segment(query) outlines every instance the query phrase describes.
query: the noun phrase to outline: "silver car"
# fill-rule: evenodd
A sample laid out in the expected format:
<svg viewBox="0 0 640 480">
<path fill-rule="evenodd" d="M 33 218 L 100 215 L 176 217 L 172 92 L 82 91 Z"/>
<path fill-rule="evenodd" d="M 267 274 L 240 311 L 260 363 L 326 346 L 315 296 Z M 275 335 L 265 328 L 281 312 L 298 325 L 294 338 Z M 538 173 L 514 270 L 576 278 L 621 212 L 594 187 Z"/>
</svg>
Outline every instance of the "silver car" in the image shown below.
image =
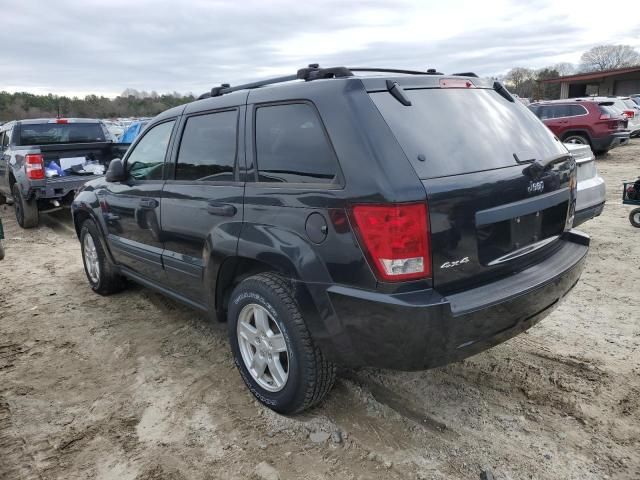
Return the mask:
<svg viewBox="0 0 640 480">
<path fill-rule="evenodd" d="M 596 166 L 595 157 L 589 146 L 590 145 L 564 143 L 564 144 L 576 161 L 577 165 L 577 188 L 576 211 L 573 227 L 575 227 L 601 214 L 606 200 L 606 186 L 603 178 L 598 175 Z"/>
</svg>

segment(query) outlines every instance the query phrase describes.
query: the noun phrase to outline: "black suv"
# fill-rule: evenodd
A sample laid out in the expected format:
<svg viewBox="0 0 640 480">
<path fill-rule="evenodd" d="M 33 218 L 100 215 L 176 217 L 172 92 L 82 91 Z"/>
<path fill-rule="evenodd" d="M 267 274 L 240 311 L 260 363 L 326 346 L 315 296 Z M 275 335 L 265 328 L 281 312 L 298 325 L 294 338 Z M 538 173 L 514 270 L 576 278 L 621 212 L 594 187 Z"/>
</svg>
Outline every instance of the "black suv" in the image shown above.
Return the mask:
<svg viewBox="0 0 640 480">
<path fill-rule="evenodd" d="M 129 278 L 226 322 L 236 364 L 251 392 L 264 404 L 281 413 L 296 412 L 318 403 L 332 387 L 337 366 L 371 366 L 405 370 L 430 368 L 470 356 L 526 330 L 548 314 L 579 280 L 590 238 L 570 230 L 575 206 L 575 164 L 560 141 L 499 83 L 487 82 L 472 75 L 447 76 L 433 72 L 389 71 L 368 75 L 341 67 L 325 69 L 313 65 L 292 76 L 233 87 L 222 85 L 193 103 L 168 110 L 152 120 L 121 161 L 112 160 L 106 178 L 88 182 L 71 206 L 91 288 L 101 294 L 116 292 Z"/>
</svg>

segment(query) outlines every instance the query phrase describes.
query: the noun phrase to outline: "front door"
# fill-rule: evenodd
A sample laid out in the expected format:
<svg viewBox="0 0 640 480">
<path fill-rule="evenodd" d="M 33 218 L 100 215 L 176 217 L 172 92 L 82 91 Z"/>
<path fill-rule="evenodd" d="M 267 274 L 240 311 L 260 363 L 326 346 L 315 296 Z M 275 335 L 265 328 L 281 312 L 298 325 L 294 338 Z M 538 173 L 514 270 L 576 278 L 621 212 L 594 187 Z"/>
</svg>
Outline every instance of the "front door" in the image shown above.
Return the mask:
<svg viewBox="0 0 640 480">
<path fill-rule="evenodd" d="M 108 230 L 108 240 L 117 263 L 150 280 L 163 283 L 164 275 L 161 258 L 163 247 L 160 223 L 160 200 L 162 191 L 164 162 L 167 155 L 171 137 L 176 121 L 173 119 L 159 124 L 148 130 L 145 134 L 129 151 L 124 161 L 128 177 L 126 181 L 109 183 L 98 194 Z"/>
<path fill-rule="evenodd" d="M 9 147 L 12 130 L 7 130 L 0 133 L 0 192 L 6 196 L 10 196 L 11 194 L 9 183 L 9 164 L 10 156 L 7 151 Z"/>
<path fill-rule="evenodd" d="M 161 203 L 161 221 L 164 244 L 163 261 L 167 274 L 168 286 L 180 294 L 204 306 L 211 302 L 219 267 L 226 256 L 235 255 L 243 217 L 243 200 L 244 184 L 238 179 L 237 164 L 243 151 L 238 140 L 240 111 L 243 107 L 220 111 L 199 113 L 184 118 L 182 125 L 182 135 L 179 145 L 173 155 L 172 170 L 164 187 Z"/>
</svg>

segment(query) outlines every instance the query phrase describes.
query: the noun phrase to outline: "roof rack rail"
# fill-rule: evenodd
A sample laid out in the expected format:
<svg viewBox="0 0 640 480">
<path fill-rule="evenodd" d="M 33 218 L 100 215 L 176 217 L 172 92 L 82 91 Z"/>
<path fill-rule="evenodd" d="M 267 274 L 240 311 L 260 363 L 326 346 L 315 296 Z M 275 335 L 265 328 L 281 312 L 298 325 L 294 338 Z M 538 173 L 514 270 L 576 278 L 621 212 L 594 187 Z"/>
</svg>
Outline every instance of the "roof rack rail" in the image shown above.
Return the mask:
<svg viewBox="0 0 640 480">
<path fill-rule="evenodd" d="M 478 75 L 473 72 L 461 72 L 459 73 L 454 73 L 451 75 L 455 76 L 459 76 L 474 77 L 478 78 Z"/>
<path fill-rule="evenodd" d="M 282 83 L 297 80 L 311 81 L 320 79 L 339 78 L 344 78 L 353 76 L 353 72 L 376 72 L 395 73 L 419 75 L 444 75 L 432 68 L 425 71 L 420 71 L 382 68 L 370 68 L 360 67 L 354 68 L 340 67 L 321 68 L 318 63 L 314 63 L 305 68 L 299 69 L 295 75 L 282 76 L 239 85 L 232 86 L 228 83 L 224 83 L 217 87 L 213 87 L 210 92 L 206 92 L 198 97 L 198 100 L 222 95 L 240 90 L 253 89 L 273 84 Z"/>
</svg>

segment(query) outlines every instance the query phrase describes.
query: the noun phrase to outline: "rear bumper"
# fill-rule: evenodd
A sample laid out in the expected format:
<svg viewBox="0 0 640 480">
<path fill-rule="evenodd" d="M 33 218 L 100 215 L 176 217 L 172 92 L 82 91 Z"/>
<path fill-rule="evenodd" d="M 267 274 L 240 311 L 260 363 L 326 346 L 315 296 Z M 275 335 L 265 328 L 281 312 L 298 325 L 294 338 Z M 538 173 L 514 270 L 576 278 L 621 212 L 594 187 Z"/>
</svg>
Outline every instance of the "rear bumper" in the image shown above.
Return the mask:
<svg viewBox="0 0 640 480">
<path fill-rule="evenodd" d="M 575 227 L 596 216 L 600 215 L 603 209 L 606 197 L 606 186 L 603 178 L 598 176 L 578 182 L 576 205 L 576 212 L 573 226 Z"/>
<path fill-rule="evenodd" d="M 602 202 L 602 203 L 588 207 L 581 210 L 576 211 L 574 218 L 573 228 L 574 228 L 589 220 L 594 218 L 598 216 L 602 213 L 605 203 L 606 202 Z"/>
<path fill-rule="evenodd" d="M 627 144 L 629 142 L 630 134 L 627 130 L 626 132 L 618 132 L 607 135 L 603 137 L 595 138 L 591 139 L 593 149 L 597 152 L 609 150 L 618 146 Z"/>
<path fill-rule="evenodd" d="M 471 356 L 502 342 L 528 329 L 549 314 L 576 283 L 581 275 L 588 250 L 589 239 L 586 235 L 572 231 L 563 236 L 554 254 L 542 262 L 511 276 L 477 288 L 448 296 L 442 296 L 432 289 L 401 294 L 386 294 L 332 285 L 326 291 L 337 321 L 332 321 L 331 330 L 333 361 L 346 366 L 369 366 L 402 370 L 418 370 L 439 366 Z"/>
<path fill-rule="evenodd" d="M 76 191 L 87 182 L 100 177 L 96 175 L 79 175 L 75 176 L 57 177 L 47 179 L 33 183 L 28 194 L 30 198 L 41 199 L 59 199 L 65 197 L 70 193 Z"/>
</svg>

